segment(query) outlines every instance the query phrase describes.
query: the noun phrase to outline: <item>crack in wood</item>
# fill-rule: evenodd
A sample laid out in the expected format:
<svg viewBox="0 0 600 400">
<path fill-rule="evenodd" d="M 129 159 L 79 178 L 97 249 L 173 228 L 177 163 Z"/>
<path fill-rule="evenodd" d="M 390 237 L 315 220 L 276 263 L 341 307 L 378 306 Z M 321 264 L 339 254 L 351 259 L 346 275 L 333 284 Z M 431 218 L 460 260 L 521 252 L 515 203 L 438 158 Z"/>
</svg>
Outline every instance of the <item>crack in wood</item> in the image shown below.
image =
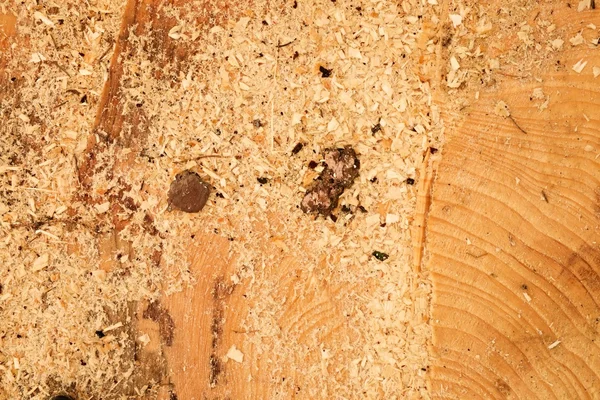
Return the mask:
<svg viewBox="0 0 600 400">
<path fill-rule="evenodd" d="M 211 332 L 212 336 L 211 343 L 211 354 L 209 358 L 209 383 L 211 388 L 213 388 L 218 384 L 220 375 L 222 374 L 224 368 L 221 362 L 218 354 L 218 350 L 223 330 L 225 300 L 233 293 L 234 287 L 233 285 L 228 285 L 224 282 L 224 278 L 221 276 L 215 280 L 212 292 L 213 300 L 213 308 L 211 324 Z"/>
</svg>

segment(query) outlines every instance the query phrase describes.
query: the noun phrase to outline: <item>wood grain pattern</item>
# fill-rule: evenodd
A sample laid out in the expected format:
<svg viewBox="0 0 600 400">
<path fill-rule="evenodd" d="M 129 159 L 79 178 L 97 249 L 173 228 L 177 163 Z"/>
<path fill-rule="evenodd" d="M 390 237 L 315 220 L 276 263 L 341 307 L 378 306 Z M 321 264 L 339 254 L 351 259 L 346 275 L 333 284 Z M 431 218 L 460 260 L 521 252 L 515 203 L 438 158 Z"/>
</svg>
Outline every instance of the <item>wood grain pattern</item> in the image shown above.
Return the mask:
<svg viewBox="0 0 600 400">
<path fill-rule="evenodd" d="M 597 110 L 600 105 L 600 91 L 590 68 L 600 64 L 600 54 L 584 45 L 570 49 L 560 55 L 560 68 L 552 68 L 553 59 L 540 75 L 542 82 L 525 82 L 509 77 L 494 90 L 483 93 L 479 101 L 464 110 L 462 115 L 447 115 L 453 120 L 435 184 L 428 226 L 429 269 L 433 280 L 433 350 L 435 362 L 431 370 L 431 393 L 435 399 L 600 399 L 600 250 L 599 242 L 600 212 L 600 123 Z M 556 23 L 572 35 L 589 23 L 600 24 L 598 12 L 580 12 L 562 7 L 555 10 Z M 550 96 L 549 109 L 540 112 L 530 99 L 531 93 L 537 86 Z M 502 118 L 494 113 L 494 106 L 500 99 L 509 105 L 512 118 Z M 588 68 L 578 74 L 569 68 L 582 58 L 588 62 Z"/>
<path fill-rule="evenodd" d="M 222 327 L 214 325 L 224 312 L 223 299 L 229 295 L 229 290 L 222 279 L 229 269 L 227 240 L 217 237 L 199 236 L 190 254 L 199 284 L 176 295 L 154 302 L 131 302 L 123 312 L 111 314 L 114 321 L 132 321 L 127 327 L 131 345 L 127 357 L 135 362 L 136 366 L 131 384 L 120 388 L 121 395 L 134 395 L 137 389 L 150 386 L 158 386 L 158 399 L 174 399 L 179 392 L 181 399 L 195 398 L 221 367 L 213 363 L 213 368 L 208 368 L 215 357 L 216 338 L 211 340 Z M 151 61 L 155 79 L 167 82 L 178 73 L 192 53 L 188 46 L 168 37 L 169 30 L 176 25 L 175 17 L 166 15 L 165 6 L 182 13 L 191 12 L 199 26 L 206 25 L 210 19 L 216 25 L 223 18 L 235 18 L 235 14 L 227 2 L 188 4 L 184 1 L 142 0 L 129 0 L 124 10 L 120 32 L 111 60 L 108 79 L 105 84 L 99 104 L 94 129 L 88 140 L 85 157 L 78 170 L 79 180 L 85 190 L 79 195 L 83 200 L 94 203 L 91 183 L 94 175 L 106 168 L 97 163 L 99 155 L 113 147 L 116 157 L 109 173 L 118 176 L 132 167 L 136 156 L 145 144 L 149 121 L 144 112 L 143 104 L 127 112 L 124 102 L 123 87 L 125 78 L 123 63 L 137 52 L 143 52 Z M 120 219 L 119 214 L 127 207 L 120 195 L 103 197 L 111 202 L 110 214 L 116 229 L 99 238 L 99 254 L 102 270 L 111 271 L 116 267 L 115 253 L 136 254 L 129 241 L 119 239 L 119 231 L 127 227 L 128 221 Z M 151 341 L 143 348 L 135 339 L 147 334 Z M 135 42 L 135 37 L 146 37 L 146 46 L 142 48 Z M 213 277 L 205 277 L 205 266 L 210 266 Z M 159 260 L 161 256 L 159 251 L 154 259 Z M 147 220 L 152 227 L 152 217 Z"/>
<path fill-rule="evenodd" d="M 162 346 L 168 368 L 168 380 L 171 392 L 183 399 L 242 399 L 311 398 L 310 392 L 315 390 L 322 396 L 328 396 L 328 384 L 318 388 L 311 387 L 311 381 L 302 373 L 305 366 L 320 365 L 322 348 L 309 348 L 315 336 L 325 348 L 344 343 L 348 346 L 352 329 L 344 322 L 338 301 L 345 288 L 328 284 L 318 277 L 328 268 L 325 259 L 315 271 L 308 271 L 294 258 L 286 257 L 258 272 L 254 283 L 246 281 L 234 286 L 229 283 L 234 263 L 229 253 L 229 241 L 221 236 L 196 234 L 190 252 L 192 268 L 198 283 L 193 287 L 163 298 L 163 304 L 173 318 L 176 327 L 173 346 Z M 241 325 L 255 307 L 246 294 L 252 285 L 258 285 L 258 290 L 265 295 L 257 300 L 264 304 L 272 304 L 277 316 L 272 328 L 277 337 L 265 335 L 257 339 Z M 309 350 L 290 355 L 284 347 L 280 354 L 265 353 L 264 348 L 272 347 L 269 342 L 282 339 L 305 346 Z M 223 361 L 227 351 L 234 345 L 244 353 L 244 362 Z M 347 371 L 324 371 L 325 376 L 330 373 L 333 380 L 344 381 Z M 266 258 L 275 254 L 279 257 L 281 250 L 265 244 L 264 253 Z M 332 355 L 340 365 L 345 365 L 345 354 Z M 275 227 L 281 220 L 274 215 L 268 221 Z M 287 363 L 276 363 L 283 358 Z"/>
</svg>

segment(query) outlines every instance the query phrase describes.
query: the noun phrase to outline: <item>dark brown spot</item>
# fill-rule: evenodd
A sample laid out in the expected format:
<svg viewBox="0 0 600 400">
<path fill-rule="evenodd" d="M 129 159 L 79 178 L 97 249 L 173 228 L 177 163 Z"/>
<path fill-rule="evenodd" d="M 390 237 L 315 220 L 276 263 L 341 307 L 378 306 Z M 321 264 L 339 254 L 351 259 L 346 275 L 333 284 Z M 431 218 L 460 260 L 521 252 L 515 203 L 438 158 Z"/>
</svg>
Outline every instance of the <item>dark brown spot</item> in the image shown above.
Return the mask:
<svg viewBox="0 0 600 400">
<path fill-rule="evenodd" d="M 213 307 L 211 323 L 211 335 L 212 333 L 211 347 L 212 351 L 209 360 L 209 368 L 210 372 L 209 381 L 211 387 L 215 387 L 218 382 L 219 376 L 223 372 L 223 367 L 219 359 L 217 352 L 223 330 L 224 312 L 225 307 L 224 302 L 227 297 L 233 292 L 234 288 L 232 285 L 227 285 L 222 277 L 218 277 L 215 281 L 212 292 L 213 299 L 214 303 Z"/>
<path fill-rule="evenodd" d="M 307 192 L 301 203 L 301 209 L 306 213 L 311 213 L 315 212 L 320 214 L 327 215 L 337 206 L 340 194 L 344 191 L 342 187 L 320 180 L 318 180 Z"/>
<path fill-rule="evenodd" d="M 211 387 L 215 387 L 218 382 L 218 378 L 222 371 L 222 366 L 220 361 L 216 355 L 212 354 L 210 357 L 209 361 L 210 369 L 209 380 Z"/>
<path fill-rule="evenodd" d="M 295 145 L 291 152 L 292 155 L 294 155 L 301 151 L 304 145 L 304 144 L 300 142 Z"/>
<path fill-rule="evenodd" d="M 323 172 L 324 178 L 329 177 L 333 178 L 335 184 L 343 187 L 344 188 L 349 188 L 359 174 L 360 162 L 354 150 L 349 146 L 342 148 L 325 150 L 324 157 L 327 167 Z"/>
<path fill-rule="evenodd" d="M 324 215 L 329 215 L 334 208 L 337 207 L 339 197 L 345 189 L 350 187 L 358 175 L 360 167 L 360 163 L 355 151 L 349 146 L 342 148 L 327 149 L 324 153 L 324 158 L 326 166 L 319 177 L 307 191 L 300 205 L 302 210 L 306 213 L 318 213 Z"/>
<path fill-rule="evenodd" d="M 374 134 L 382 130 L 381 124 L 379 123 L 378 123 L 372 127 L 371 130 L 372 134 Z"/>
<path fill-rule="evenodd" d="M 174 336 L 174 331 L 175 327 L 174 322 L 168 311 L 161 306 L 160 302 L 156 301 L 150 303 L 146 309 L 143 314 L 143 318 L 151 320 L 159 324 L 159 332 L 161 339 L 166 346 L 171 346 L 173 342 Z"/>
<path fill-rule="evenodd" d="M 168 196 L 169 204 L 174 207 L 182 211 L 190 213 L 196 213 L 202 210 L 206 204 L 210 193 L 210 186 L 196 173 L 190 170 L 186 170 L 176 175 L 175 179 L 171 184 Z"/>
<path fill-rule="evenodd" d="M 321 73 L 322 78 L 328 78 L 330 77 L 332 73 L 332 69 L 328 69 L 320 65 L 319 70 Z"/>
</svg>

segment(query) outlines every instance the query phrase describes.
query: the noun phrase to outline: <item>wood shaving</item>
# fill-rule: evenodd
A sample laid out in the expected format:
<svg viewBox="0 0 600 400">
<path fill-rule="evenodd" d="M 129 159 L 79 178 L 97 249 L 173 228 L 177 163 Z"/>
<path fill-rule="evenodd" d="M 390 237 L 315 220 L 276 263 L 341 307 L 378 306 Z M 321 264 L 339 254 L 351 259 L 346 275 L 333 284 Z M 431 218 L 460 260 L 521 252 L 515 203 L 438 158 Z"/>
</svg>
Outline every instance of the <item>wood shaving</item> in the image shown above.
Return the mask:
<svg viewBox="0 0 600 400">
<path fill-rule="evenodd" d="M 560 340 L 556 340 L 556 341 L 549 345 L 548 348 L 549 349 L 551 350 L 552 349 L 556 348 L 561 342 Z"/>
<path fill-rule="evenodd" d="M 510 112 L 508 105 L 503 101 L 498 101 L 494 109 L 495 113 L 500 116 L 504 117 L 508 117 L 511 115 Z"/>
<path fill-rule="evenodd" d="M 226 355 L 227 358 L 232 360 L 238 363 L 242 363 L 244 358 L 244 355 L 239 349 L 238 350 L 234 344 L 228 351 Z"/>
<path fill-rule="evenodd" d="M 569 43 L 570 42 L 572 46 L 577 46 L 583 44 L 585 41 L 583 37 L 581 32 L 580 31 L 577 35 L 569 39 Z"/>
<path fill-rule="evenodd" d="M 577 73 L 581 73 L 584 69 L 586 66 L 588 62 L 582 59 L 572 66 L 572 70 L 576 72 Z"/>
<path fill-rule="evenodd" d="M 259 1 L 246 16 L 203 31 L 192 16 L 184 17 L 173 6 L 164 9 L 178 21 L 168 32 L 169 38 L 190 46 L 202 39 L 181 71 L 168 62 L 157 79 L 156 62 L 142 49 L 152 47 L 152 39 L 130 32 L 131 49 L 124 56 L 121 100 L 126 113 L 139 107 L 150 121 L 147 143 L 140 154 L 121 152 L 114 145 L 98 155 L 99 172 L 90 180 L 91 206 L 78 199 L 77 164 L 84 156 L 119 28 L 124 1 L 105 2 L 103 8 L 75 1 L 51 14 L 48 6 L 9 5 L 8 9 L 18 17 L 18 30 L 32 36 L 31 48 L 13 48 L 7 71 L 18 78 L 8 90 L 19 93 L 20 103 L 13 107 L 11 96 L 0 96 L 4 123 L 0 130 L 1 229 L 0 254 L 1 312 L 0 384 L 8 394 L 28 393 L 28 399 L 45 399 L 50 391 L 74 384 L 88 398 L 119 399 L 115 384 L 129 385 L 135 370 L 133 359 L 126 356 L 134 344 L 150 345 L 150 336 L 130 337 L 127 320 L 111 320 L 131 302 L 154 299 L 194 283 L 185 254 L 191 232 L 210 232 L 230 238 L 235 282 L 244 285 L 249 311 L 243 318 L 244 344 L 221 355 L 242 363 L 246 345 L 259 349 L 266 363 L 276 365 L 302 360 L 297 368 L 308 397 L 423 398 L 428 398 L 425 375 L 428 365 L 430 284 L 426 276 L 413 273 L 410 225 L 416 202 L 415 188 L 406 185 L 406 178 L 416 179 L 429 147 L 441 148 L 444 129 L 439 110 L 432 102 L 437 28 L 442 26 L 436 1 L 402 1 L 352 2 L 299 2 L 284 12 Z M 362 173 L 340 199 L 337 221 L 309 218 L 297 208 L 314 171 L 307 167 L 326 147 L 352 145 L 360 156 Z M 168 211 L 167 188 L 180 171 L 194 167 L 215 189 L 203 211 L 192 217 Z M 280 327 L 288 309 L 281 296 L 282 279 L 275 272 L 291 260 L 297 287 L 315 296 L 325 321 L 318 333 L 305 334 L 312 321 L 301 315 L 289 317 L 295 323 Z M 480 68 L 491 72 L 478 47 L 458 43 L 452 49 L 458 67 L 447 78 L 448 87 L 457 91 Z M 138 205 L 117 215 L 130 224 L 117 234 L 107 193 L 119 193 L 123 202 L 129 197 Z M 103 241 L 130 242 L 132 254 L 113 254 L 103 264 L 99 250 Z M 294 385 L 282 383 L 277 399 L 293 397 Z M 489 34 L 492 20 L 481 17 L 479 35 Z M 112 167 L 130 156 L 133 167 L 119 170 Z M 342 318 L 350 333 L 327 323 Z M 457 35 L 467 36 L 464 19 L 455 29 Z M 371 256 L 376 250 L 389 256 L 383 263 Z M 279 370 L 270 371 L 272 382 L 282 382 Z M 151 256 L 161 248 L 160 269 Z M 305 145 L 295 156 L 289 155 L 299 142 Z M 152 229 L 147 228 L 146 215 L 153 216 Z M 268 184 L 257 183 L 257 177 L 268 177 Z"/>
</svg>

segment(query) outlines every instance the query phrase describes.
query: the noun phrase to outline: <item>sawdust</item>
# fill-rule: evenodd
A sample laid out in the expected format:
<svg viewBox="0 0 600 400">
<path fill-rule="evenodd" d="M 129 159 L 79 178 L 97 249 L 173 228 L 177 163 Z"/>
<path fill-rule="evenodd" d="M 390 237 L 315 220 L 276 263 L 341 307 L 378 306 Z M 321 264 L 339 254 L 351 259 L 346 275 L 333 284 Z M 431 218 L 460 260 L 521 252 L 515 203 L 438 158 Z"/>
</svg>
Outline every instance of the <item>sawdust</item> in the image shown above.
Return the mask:
<svg viewBox="0 0 600 400">
<path fill-rule="evenodd" d="M 244 345 L 257 346 L 266 362 L 276 365 L 307 359 L 295 366 L 308 398 L 427 398 L 426 379 L 430 331 L 427 323 L 430 289 L 426 276 L 413 272 L 410 226 L 414 217 L 417 194 L 413 185 L 430 147 L 441 148 L 444 127 L 432 98 L 437 46 L 443 22 L 437 1 L 355 2 L 339 1 L 287 2 L 276 7 L 258 3 L 242 17 L 207 29 L 197 24 L 194 14 L 166 6 L 160 11 L 177 20 L 167 37 L 194 49 L 178 71 L 164 66 L 161 78 L 152 55 L 141 50 L 155 45 L 150 38 L 130 32 L 131 51 L 124 55 L 121 95 L 124 113 L 142 112 L 148 124 L 141 150 L 133 152 L 122 142 L 113 142 L 96 155 L 97 172 L 84 184 L 77 173 L 94 132 L 94 121 L 125 2 L 108 2 L 89 5 L 72 2 L 59 6 L 5 5 L 0 11 L 17 15 L 17 32 L 27 38 L 28 46 L 11 48 L 2 80 L 0 143 L 0 215 L 3 238 L 0 244 L 0 316 L 0 397 L 42 399 L 61 388 L 94 398 L 117 398 L 135 375 L 133 360 L 127 355 L 135 339 L 126 328 L 131 321 L 113 321 L 131 301 L 154 300 L 193 282 L 186 260 L 184 239 L 193 231 L 216 232 L 231 239 L 235 263 L 233 283 L 252 281 L 247 292 L 249 309 L 245 318 L 246 341 L 229 359 L 250 363 Z M 286 331 L 279 326 L 287 301 L 277 296 L 280 279 L 271 272 L 284 258 L 293 258 L 306 272 L 307 283 L 344 289 L 332 292 L 325 308 L 353 329 L 352 337 L 337 333 L 337 328 L 324 323 L 318 334 L 309 333 L 310 323 L 295 315 Z M 310 218 L 299 209 L 300 200 L 320 171 L 309 167 L 327 147 L 351 145 L 360 156 L 361 174 L 340 198 L 334 219 Z M 166 194 L 177 173 L 190 168 L 214 187 L 214 194 L 197 217 L 170 211 Z M 460 85 L 466 63 L 458 50 L 449 86 Z M 101 251 L 104 242 L 119 242 L 128 252 L 107 255 Z M 282 382 L 278 398 L 289 398 L 297 387 Z M 281 382 L 278 370 L 269 371 L 274 382 Z M 328 334 L 337 340 L 323 344 Z"/>
</svg>

